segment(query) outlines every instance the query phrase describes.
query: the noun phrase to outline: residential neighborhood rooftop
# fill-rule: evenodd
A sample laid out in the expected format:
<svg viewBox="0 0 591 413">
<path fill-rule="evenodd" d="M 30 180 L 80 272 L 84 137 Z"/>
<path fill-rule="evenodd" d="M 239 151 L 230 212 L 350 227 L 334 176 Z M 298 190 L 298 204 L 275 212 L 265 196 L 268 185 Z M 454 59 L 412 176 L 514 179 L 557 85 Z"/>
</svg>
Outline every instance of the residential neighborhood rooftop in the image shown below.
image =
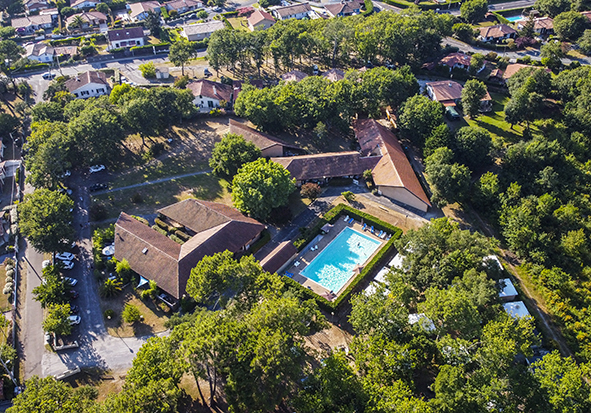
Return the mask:
<svg viewBox="0 0 591 413">
<path fill-rule="evenodd" d="M 111 30 L 108 31 L 108 38 L 110 42 L 116 41 L 133 39 L 140 38 L 144 37 L 144 31 L 142 27 L 135 27 L 131 28 L 127 28 Z"/>
<path fill-rule="evenodd" d="M 232 86 L 212 81 L 205 79 L 199 79 L 188 84 L 187 89 L 191 90 L 194 96 L 200 96 L 207 97 L 218 100 L 223 100 L 227 102 L 232 102 L 233 92 Z"/>
<path fill-rule="evenodd" d="M 93 71 L 88 71 L 84 73 L 68 79 L 65 83 L 66 88 L 70 93 L 85 85 L 90 83 L 103 84 L 108 86 L 107 77 L 103 72 Z"/>
<path fill-rule="evenodd" d="M 183 30 L 186 35 L 192 35 L 212 33 L 212 32 L 223 29 L 225 26 L 225 22 L 218 20 L 214 20 L 209 22 L 201 23 L 194 24 L 183 26 Z"/>
</svg>

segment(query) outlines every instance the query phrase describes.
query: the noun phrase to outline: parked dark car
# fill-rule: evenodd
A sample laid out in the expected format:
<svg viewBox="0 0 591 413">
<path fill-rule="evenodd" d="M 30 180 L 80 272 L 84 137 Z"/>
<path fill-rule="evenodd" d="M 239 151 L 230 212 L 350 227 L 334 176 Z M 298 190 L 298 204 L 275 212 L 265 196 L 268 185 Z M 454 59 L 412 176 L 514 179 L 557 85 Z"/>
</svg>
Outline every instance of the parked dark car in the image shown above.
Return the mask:
<svg viewBox="0 0 591 413">
<path fill-rule="evenodd" d="M 79 307 L 76 305 L 71 305 L 70 307 L 72 315 L 73 314 L 77 314 L 79 311 Z"/>
<path fill-rule="evenodd" d="M 98 183 L 91 185 L 89 188 L 90 191 L 93 192 L 108 189 L 108 184 L 104 183 Z"/>
<path fill-rule="evenodd" d="M 449 106 L 445 108 L 445 114 L 447 118 L 451 121 L 459 120 L 462 118 L 454 107 Z"/>
<path fill-rule="evenodd" d="M 72 299 L 75 299 L 79 297 L 79 293 L 77 291 L 73 290 L 71 290 L 70 293 Z"/>
</svg>

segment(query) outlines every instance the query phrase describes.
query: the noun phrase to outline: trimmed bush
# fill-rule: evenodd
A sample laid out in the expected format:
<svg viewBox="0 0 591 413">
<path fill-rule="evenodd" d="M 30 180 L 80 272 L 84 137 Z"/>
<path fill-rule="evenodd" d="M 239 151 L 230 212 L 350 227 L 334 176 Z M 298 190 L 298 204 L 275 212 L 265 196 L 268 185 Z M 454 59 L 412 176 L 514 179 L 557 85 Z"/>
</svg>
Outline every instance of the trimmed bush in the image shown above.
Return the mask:
<svg viewBox="0 0 591 413">
<path fill-rule="evenodd" d="M 149 226 L 149 221 L 146 219 L 142 217 L 134 215 L 132 215 L 133 218 L 144 224 Z"/>
<path fill-rule="evenodd" d="M 151 228 L 155 230 L 165 236 L 167 236 L 167 231 L 161 228 L 157 225 L 153 225 Z"/>
<path fill-rule="evenodd" d="M 115 311 L 111 309 L 106 309 L 103 314 L 105 319 L 113 319 L 116 315 Z"/>
<path fill-rule="evenodd" d="M 181 245 L 185 243 L 185 241 L 184 241 L 174 234 L 173 235 L 172 233 L 168 235 L 169 238 L 177 243 Z"/>
<path fill-rule="evenodd" d="M 187 241 L 192 237 L 190 236 L 181 230 L 180 229 L 176 229 L 174 232 L 174 234 L 182 240 L 186 242 Z"/>
<path fill-rule="evenodd" d="M 165 222 L 158 218 L 155 218 L 155 221 L 154 221 L 157 226 L 168 232 L 171 232 L 171 229 L 168 224 L 165 223 Z"/>
<path fill-rule="evenodd" d="M 8 269 L 6 272 L 6 276 L 9 277 L 14 277 L 15 271 L 14 273 L 14 269 Z"/>
</svg>

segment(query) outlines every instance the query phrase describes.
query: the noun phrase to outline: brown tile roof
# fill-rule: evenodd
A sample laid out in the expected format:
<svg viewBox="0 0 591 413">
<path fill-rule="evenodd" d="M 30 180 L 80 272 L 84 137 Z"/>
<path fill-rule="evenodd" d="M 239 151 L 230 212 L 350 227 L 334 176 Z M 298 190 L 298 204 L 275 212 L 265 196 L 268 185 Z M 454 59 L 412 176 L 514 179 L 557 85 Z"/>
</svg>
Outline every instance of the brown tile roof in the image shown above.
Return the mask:
<svg viewBox="0 0 591 413">
<path fill-rule="evenodd" d="M 231 133 L 243 136 L 245 140 L 252 142 L 261 150 L 267 149 L 271 147 L 279 145 L 281 146 L 300 150 L 298 146 L 291 145 L 265 133 L 256 130 L 249 127 L 244 124 L 233 119 L 229 119 L 229 133 Z"/>
<path fill-rule="evenodd" d="M 37 25 L 35 26 L 43 25 L 52 24 L 52 19 L 51 15 L 33 15 L 25 17 L 12 19 L 10 25 L 16 29 L 28 27 L 32 25 Z"/>
<path fill-rule="evenodd" d="M 131 28 L 127 28 L 114 30 L 108 30 L 108 37 L 110 42 L 140 38 L 144 38 L 144 31 L 142 27 L 135 27 Z"/>
<path fill-rule="evenodd" d="M 108 86 L 107 78 L 105 74 L 101 72 L 95 71 L 89 71 L 79 75 L 71 78 L 66 81 L 65 85 L 68 91 L 72 92 L 85 85 L 91 83 L 102 84 Z"/>
<path fill-rule="evenodd" d="M 265 257 L 260 261 L 260 264 L 264 270 L 268 272 L 273 273 L 277 272 L 285 263 L 297 254 L 297 249 L 292 242 L 288 240 L 281 243 L 274 249 Z"/>
<path fill-rule="evenodd" d="M 169 10 L 175 10 L 185 8 L 192 8 L 201 7 L 202 3 L 198 1 L 194 0 L 173 0 L 171 1 L 165 2 L 163 5 Z"/>
<path fill-rule="evenodd" d="M 336 81 L 344 79 L 346 73 L 342 70 L 333 68 L 323 73 L 322 76 L 333 82 Z"/>
<path fill-rule="evenodd" d="M 289 82 L 294 81 L 298 82 L 302 80 L 308 76 L 307 74 L 301 71 L 297 70 L 294 70 L 281 75 L 282 80 L 286 81 L 284 82 Z"/>
<path fill-rule="evenodd" d="M 259 10 L 257 9 L 249 16 L 247 20 L 250 25 L 255 26 L 260 23 L 266 20 L 273 22 L 275 22 L 275 20 L 272 15 L 263 10 Z"/>
<path fill-rule="evenodd" d="M 432 89 L 435 99 L 439 102 L 444 102 L 456 100 L 461 98 L 461 93 L 463 88 L 461 84 L 454 81 L 448 80 L 446 81 L 429 82 L 425 84 Z"/>
<path fill-rule="evenodd" d="M 232 94 L 233 90 L 232 86 L 212 81 L 205 79 L 201 79 L 196 81 L 192 82 L 187 85 L 187 89 L 191 90 L 194 96 L 203 96 L 214 99 L 219 100 L 224 100 L 227 102 L 232 102 Z"/>
<path fill-rule="evenodd" d="M 130 12 L 130 18 L 134 18 L 143 13 L 155 10 L 160 8 L 161 4 L 157 1 L 147 1 L 145 2 L 133 3 L 129 4 Z"/>
<path fill-rule="evenodd" d="M 452 53 L 440 59 L 439 64 L 442 65 L 446 65 L 451 68 L 458 64 L 460 65 L 469 66 L 471 61 L 471 56 L 463 53 Z"/>
<path fill-rule="evenodd" d="M 77 54 L 78 52 L 78 47 L 76 46 L 56 46 L 58 47 L 54 47 L 55 54 L 59 56 L 62 55 L 68 55 L 73 56 Z"/>
<path fill-rule="evenodd" d="M 77 16 L 81 17 L 83 21 L 93 24 L 96 22 L 105 21 L 108 19 L 103 13 L 96 11 L 90 11 L 88 12 L 84 12 L 72 15 L 66 19 L 67 27 L 73 23 Z"/>
<path fill-rule="evenodd" d="M 352 2 L 340 2 L 338 3 L 331 3 L 324 6 L 325 8 L 333 17 L 338 15 L 339 13 L 350 14 L 355 13 L 356 9 L 355 7 L 359 8 L 358 4 L 353 5 Z"/>
<path fill-rule="evenodd" d="M 375 146 L 380 145 L 381 157 L 375 156 L 379 161 L 373 170 L 372 173 L 375 184 L 381 186 L 400 187 L 405 188 L 416 197 L 429 206 L 431 205 L 406 156 L 398 140 L 392 132 L 388 129 L 372 119 L 357 119 L 354 123 L 354 128 L 356 136 L 363 150 L 371 152 Z"/>
<path fill-rule="evenodd" d="M 292 177 L 299 181 L 357 175 L 361 175 L 366 169 L 373 169 L 379 159 L 376 157 L 362 157 L 357 151 L 329 153 L 276 158 L 272 158 L 272 160 L 282 165 L 291 173 Z"/>
<path fill-rule="evenodd" d="M 115 258 L 119 260 L 126 259 L 134 271 L 148 279 L 156 281 L 159 287 L 178 298 L 179 297 L 177 260 L 182 246 L 175 242 L 123 212 L 122 212 L 115 226 Z"/>
<path fill-rule="evenodd" d="M 534 19 L 534 30 L 543 29 L 549 30 L 553 30 L 553 19 L 549 17 L 545 16 L 547 17 L 542 17 Z"/>
<path fill-rule="evenodd" d="M 505 24 L 498 25 L 485 27 L 479 29 L 481 37 L 489 38 L 487 37 L 499 38 L 503 37 L 509 34 L 514 34 L 518 32 L 509 26 Z"/>
<path fill-rule="evenodd" d="M 278 7 L 273 10 L 283 18 L 288 17 L 294 15 L 311 11 L 311 6 L 307 3 L 298 3 L 291 5 L 282 7 Z"/>
</svg>

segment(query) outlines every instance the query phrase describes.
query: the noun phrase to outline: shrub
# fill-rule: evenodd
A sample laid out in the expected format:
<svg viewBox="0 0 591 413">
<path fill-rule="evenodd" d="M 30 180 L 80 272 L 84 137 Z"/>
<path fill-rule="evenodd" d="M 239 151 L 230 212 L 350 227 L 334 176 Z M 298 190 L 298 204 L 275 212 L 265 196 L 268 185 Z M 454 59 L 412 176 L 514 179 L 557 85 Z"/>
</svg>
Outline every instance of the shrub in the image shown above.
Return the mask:
<svg viewBox="0 0 591 413">
<path fill-rule="evenodd" d="M 314 183 L 306 183 L 301 186 L 300 194 L 303 198 L 307 198 L 313 201 L 317 199 L 321 192 L 321 188 L 318 184 Z"/>
<path fill-rule="evenodd" d="M 6 276 L 9 277 L 14 277 L 14 273 L 15 273 L 13 269 L 8 269 L 6 272 Z"/>
<path fill-rule="evenodd" d="M 179 237 L 174 234 L 169 234 L 168 237 L 172 240 L 181 245 L 185 243 L 185 241 L 179 238 Z"/>
<path fill-rule="evenodd" d="M 140 320 L 141 316 L 141 314 L 137 306 L 132 305 L 130 304 L 126 304 L 122 313 L 122 319 L 127 323 L 132 324 Z"/>
<path fill-rule="evenodd" d="M 163 143 L 159 142 L 157 143 L 155 143 L 150 147 L 149 152 L 150 156 L 155 158 L 156 157 L 160 155 L 164 150 L 165 148 Z"/>
<path fill-rule="evenodd" d="M 146 225 L 149 225 L 149 221 L 146 219 L 142 217 L 134 215 L 132 215 L 133 218 L 141 222 Z"/>
<path fill-rule="evenodd" d="M 106 309 L 103 314 L 105 319 L 113 319 L 116 315 L 115 311 L 111 309 Z"/>
<path fill-rule="evenodd" d="M 122 284 L 120 280 L 116 279 L 107 279 L 101 287 L 99 292 L 101 296 L 107 298 L 112 297 L 118 294 L 122 289 Z"/>
<path fill-rule="evenodd" d="M 354 193 L 350 191 L 344 191 L 346 192 L 342 192 L 341 194 L 346 201 L 350 203 L 354 201 L 356 197 Z"/>
<path fill-rule="evenodd" d="M 171 231 L 171 228 L 165 222 L 158 218 L 155 218 L 155 224 L 166 231 L 169 232 Z"/>
<path fill-rule="evenodd" d="M 167 231 L 161 228 L 157 225 L 153 225 L 152 228 L 153 229 L 165 236 L 167 236 Z"/>
<path fill-rule="evenodd" d="M 180 89 L 185 89 L 187 85 L 189 82 L 189 76 L 188 78 L 187 74 L 176 79 L 174 83 L 174 87 Z"/>
<path fill-rule="evenodd" d="M 8 276 L 5 279 L 5 284 L 14 283 L 14 279 L 12 277 Z"/>
<path fill-rule="evenodd" d="M 4 267 L 11 266 L 14 268 L 15 263 L 13 259 L 11 258 L 6 258 L 3 263 L 6 266 Z"/>
<path fill-rule="evenodd" d="M 141 64 L 140 63 L 139 68 L 143 77 L 147 79 L 156 77 L 156 68 L 153 62 L 147 62 L 149 63 Z"/>
<path fill-rule="evenodd" d="M 175 235 L 181 239 L 186 242 L 187 241 L 192 237 L 190 236 L 181 230 L 180 229 L 176 229 L 174 233 Z"/>
<path fill-rule="evenodd" d="M 6 295 L 10 295 L 12 292 L 12 288 L 7 286 L 5 286 L 3 290 L 3 294 Z"/>
</svg>

